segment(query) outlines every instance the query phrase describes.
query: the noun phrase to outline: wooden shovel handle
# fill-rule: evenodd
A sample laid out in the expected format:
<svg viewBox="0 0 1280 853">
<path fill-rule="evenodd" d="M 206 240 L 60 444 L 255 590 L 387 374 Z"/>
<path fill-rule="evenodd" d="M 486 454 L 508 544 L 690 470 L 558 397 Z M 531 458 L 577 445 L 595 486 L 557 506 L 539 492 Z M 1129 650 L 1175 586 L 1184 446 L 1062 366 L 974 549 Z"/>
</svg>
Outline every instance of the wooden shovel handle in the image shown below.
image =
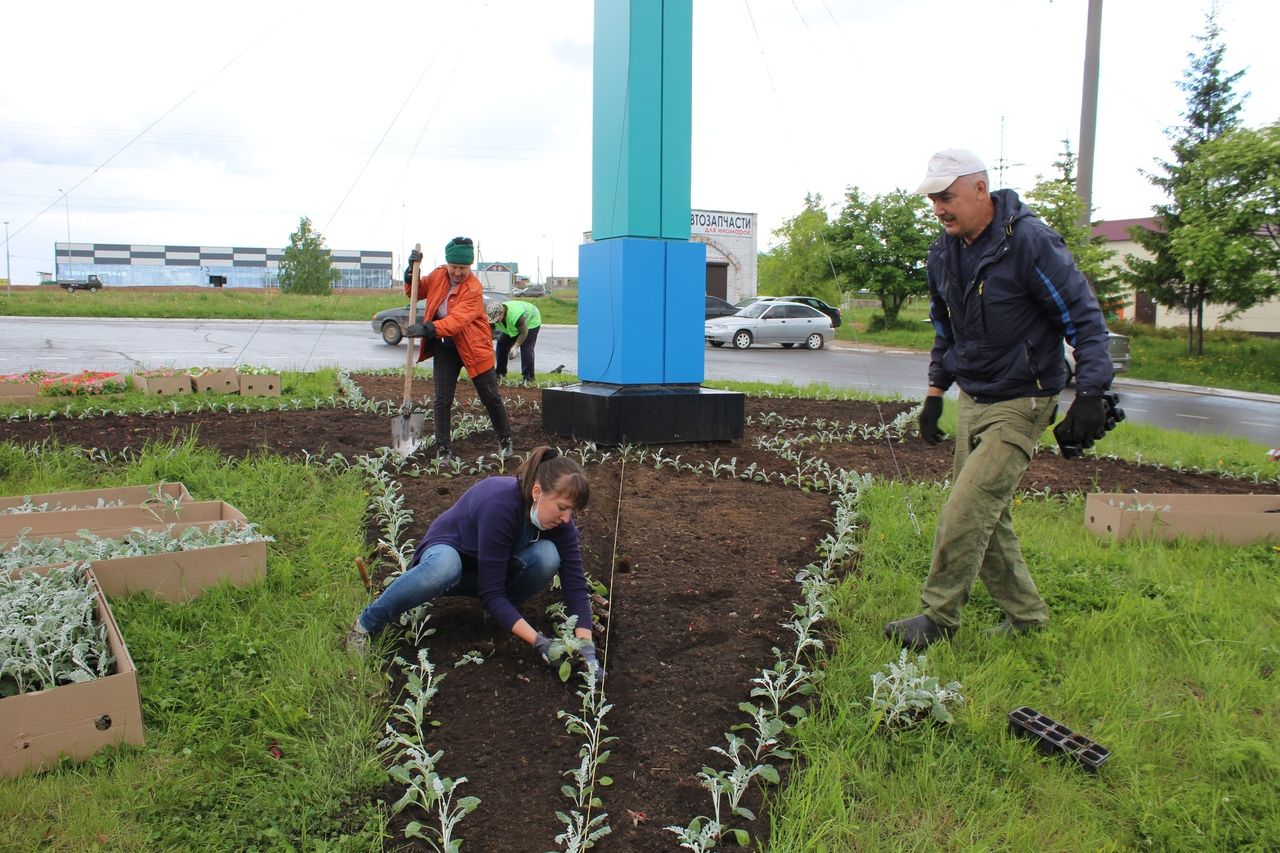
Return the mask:
<svg viewBox="0 0 1280 853">
<path fill-rule="evenodd" d="M 403 412 L 408 415 L 412 405 L 412 397 L 411 388 L 414 359 L 414 353 L 413 349 L 414 339 L 410 338 L 407 343 L 404 389 Z M 420 267 L 420 262 L 416 260 L 411 264 L 411 288 L 408 318 L 409 326 L 415 323 Z M 414 247 L 416 251 L 421 252 L 421 244 L 417 243 Z"/>
</svg>

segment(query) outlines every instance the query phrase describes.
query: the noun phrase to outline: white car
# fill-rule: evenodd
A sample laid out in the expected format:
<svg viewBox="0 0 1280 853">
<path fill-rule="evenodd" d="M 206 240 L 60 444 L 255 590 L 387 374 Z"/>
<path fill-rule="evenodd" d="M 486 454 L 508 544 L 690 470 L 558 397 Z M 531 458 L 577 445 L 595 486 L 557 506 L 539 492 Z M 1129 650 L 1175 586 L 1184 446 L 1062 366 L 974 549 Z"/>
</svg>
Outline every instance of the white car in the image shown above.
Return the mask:
<svg viewBox="0 0 1280 853">
<path fill-rule="evenodd" d="M 720 347 L 729 342 L 737 349 L 744 349 L 754 344 L 779 344 L 787 349 L 800 344 L 811 350 L 819 350 L 835 335 L 830 318 L 822 312 L 803 304 L 780 301 L 757 301 L 735 314 L 706 320 L 703 334 L 711 346 Z"/>
<path fill-rule="evenodd" d="M 1130 342 L 1127 336 L 1108 331 L 1108 350 L 1112 360 L 1114 374 L 1128 371 L 1130 363 Z M 1075 367 L 1074 348 L 1064 342 L 1064 347 L 1067 375 L 1067 385 L 1073 384 L 1075 376 Z"/>
</svg>

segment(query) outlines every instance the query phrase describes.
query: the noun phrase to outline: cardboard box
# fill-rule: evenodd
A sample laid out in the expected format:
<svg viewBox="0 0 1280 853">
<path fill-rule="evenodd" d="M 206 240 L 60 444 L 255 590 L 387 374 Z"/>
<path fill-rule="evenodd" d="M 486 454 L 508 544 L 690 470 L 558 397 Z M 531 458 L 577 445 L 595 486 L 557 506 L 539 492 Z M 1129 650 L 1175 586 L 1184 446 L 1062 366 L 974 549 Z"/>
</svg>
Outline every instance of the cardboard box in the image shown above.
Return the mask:
<svg viewBox="0 0 1280 853">
<path fill-rule="evenodd" d="M 22 496 L 0 497 L 0 511 L 23 504 L 27 496 L 36 505 L 47 504 L 52 509 L 94 508 L 100 499 L 108 502 L 123 501 L 125 506 L 139 506 L 156 496 L 189 503 L 192 499 L 184 484 L 180 483 L 157 484 L 44 493 Z"/>
<path fill-rule="evenodd" d="M 171 396 L 188 394 L 192 392 L 191 378 L 186 374 L 180 374 L 172 376 L 145 376 L 133 373 L 132 378 L 134 386 L 145 393 L 160 396 Z"/>
<path fill-rule="evenodd" d="M 281 379 L 280 374 L 256 375 L 240 374 L 239 379 L 239 393 L 244 396 L 281 396 Z"/>
<path fill-rule="evenodd" d="M 1248 544 L 1267 539 L 1280 540 L 1280 495 L 1194 495 L 1178 493 L 1093 493 L 1086 496 L 1085 527 L 1097 534 L 1122 540 L 1129 538 L 1148 538 L 1168 541 L 1179 537 L 1215 539 L 1228 544 Z"/>
<path fill-rule="evenodd" d="M 37 383 L 23 382 L 0 381 L 0 405 L 8 405 L 25 404 L 35 401 L 39 395 L 39 387 Z"/>
<path fill-rule="evenodd" d="M 137 527 L 155 529 L 173 523 L 175 533 L 196 525 L 206 527 L 217 521 L 246 521 L 245 516 L 231 505 L 221 501 L 187 501 L 174 507 L 161 503 L 145 506 L 138 505 L 103 508 L 73 509 L 64 511 L 0 515 L 0 543 L 11 541 L 24 531 L 27 539 L 62 538 L 75 538 L 78 531 L 88 529 L 100 537 L 119 538 Z"/>
<path fill-rule="evenodd" d="M 145 741 L 136 670 L 100 585 L 90 572 L 95 591 L 97 619 L 106 626 L 109 649 L 115 658 L 112 673 L 83 683 L 63 685 L 40 691 L 0 699 L 0 777 L 13 777 L 28 771 L 54 767 L 63 754 L 77 761 L 88 758 L 107 745 L 118 743 L 143 745 Z M 49 571 L 45 568 L 32 570 L 41 573 Z"/>
<path fill-rule="evenodd" d="M 207 372 L 199 376 L 193 376 L 191 381 L 195 392 L 210 392 L 222 394 L 239 394 L 239 377 L 234 368 L 222 368 Z"/>
<path fill-rule="evenodd" d="M 260 581 L 266 574 L 266 541 L 260 541 L 131 557 L 97 560 L 91 563 L 103 591 L 109 596 L 126 595 L 139 592 L 148 592 L 165 601 L 187 601 L 199 596 L 206 589 L 226 580 L 234 586 L 245 586 Z M 186 520 L 174 523 L 173 533 L 178 534 L 190 527 L 208 528 L 217 521 L 245 521 L 245 516 L 230 504 L 216 501 L 190 503 L 187 508 L 199 506 L 203 521 Z M 160 522 L 148 525 L 106 526 L 92 529 L 97 535 L 109 537 L 124 535 L 135 527 L 160 527 Z M 77 529 L 85 529 L 85 524 L 63 533 L 60 538 L 73 538 Z M 1 549 L 15 537 L 0 537 Z M 86 510 L 93 513 L 110 513 L 114 510 Z M 109 524 L 118 523 L 118 519 L 105 516 Z M 44 513 L 50 516 L 69 513 Z M 31 519 L 31 514 L 20 518 Z M 45 536 L 58 535 L 46 532 Z"/>
</svg>

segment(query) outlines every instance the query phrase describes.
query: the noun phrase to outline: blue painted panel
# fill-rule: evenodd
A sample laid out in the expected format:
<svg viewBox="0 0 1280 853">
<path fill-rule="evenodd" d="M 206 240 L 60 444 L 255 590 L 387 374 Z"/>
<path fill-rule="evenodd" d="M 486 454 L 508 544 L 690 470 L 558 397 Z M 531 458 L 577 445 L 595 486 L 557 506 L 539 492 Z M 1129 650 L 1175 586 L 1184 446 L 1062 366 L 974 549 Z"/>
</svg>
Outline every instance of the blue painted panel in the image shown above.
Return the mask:
<svg viewBox="0 0 1280 853">
<path fill-rule="evenodd" d="M 663 382 L 664 298 L 665 242 L 635 238 L 616 238 L 583 245 L 579 251 L 579 315 L 578 338 L 579 376 L 585 381 L 621 384 L 649 384 Z"/>
<path fill-rule="evenodd" d="M 666 246 L 665 305 L 666 314 L 664 383 L 702 383 L 704 377 L 705 348 L 704 333 L 706 278 L 706 248 L 705 244 L 682 241 L 663 241 Z"/>
</svg>

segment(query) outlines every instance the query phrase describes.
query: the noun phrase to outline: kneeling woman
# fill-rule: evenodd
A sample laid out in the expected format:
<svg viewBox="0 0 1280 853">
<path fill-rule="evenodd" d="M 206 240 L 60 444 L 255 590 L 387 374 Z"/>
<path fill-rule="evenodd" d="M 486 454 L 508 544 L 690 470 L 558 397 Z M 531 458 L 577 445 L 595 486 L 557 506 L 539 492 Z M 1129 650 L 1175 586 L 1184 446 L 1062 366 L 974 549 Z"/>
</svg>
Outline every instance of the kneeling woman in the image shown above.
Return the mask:
<svg viewBox="0 0 1280 853">
<path fill-rule="evenodd" d="M 495 476 L 476 483 L 452 506 L 435 520 L 417 544 L 410 567 L 358 616 L 347 637 L 348 648 L 363 654 L 369 634 L 375 634 L 402 614 L 441 595 L 477 597 L 496 623 L 530 644 L 546 663 L 551 640 L 535 630 L 522 616 L 517 606 L 547 587 L 558 572 L 567 611 L 577 617 L 575 636 L 588 642 L 580 650 L 589 667 L 599 665 L 592 639 L 592 619 L 578 536 L 572 514 L 588 505 L 589 485 L 581 466 L 546 445 L 535 448 L 513 476 Z"/>
</svg>

